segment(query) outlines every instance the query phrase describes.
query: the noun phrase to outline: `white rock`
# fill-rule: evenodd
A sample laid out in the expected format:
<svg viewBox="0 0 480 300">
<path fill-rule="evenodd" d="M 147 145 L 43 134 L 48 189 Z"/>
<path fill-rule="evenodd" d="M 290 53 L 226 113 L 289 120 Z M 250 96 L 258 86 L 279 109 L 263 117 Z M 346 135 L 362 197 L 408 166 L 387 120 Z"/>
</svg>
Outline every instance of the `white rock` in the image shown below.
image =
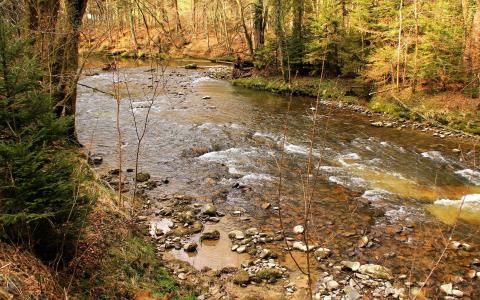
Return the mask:
<svg viewBox="0 0 480 300">
<path fill-rule="evenodd" d="M 316 249 L 314 254 L 318 261 L 319 260 L 323 259 L 329 256 L 331 252 L 331 250 L 326 248 L 319 248 L 317 249 Z"/>
<path fill-rule="evenodd" d="M 391 270 L 387 268 L 380 265 L 370 264 L 364 264 L 366 265 L 361 265 L 359 268 L 360 273 L 365 274 L 377 279 L 385 279 L 389 280 L 393 278 Z"/>
<path fill-rule="evenodd" d="M 448 295 L 451 295 L 453 290 L 453 286 L 452 283 L 448 283 L 448 284 L 441 285 L 440 288 L 441 291 Z"/>
<path fill-rule="evenodd" d="M 178 275 L 178 278 L 181 280 L 185 280 L 187 278 L 186 274 L 182 272 L 183 273 L 179 273 Z"/>
<path fill-rule="evenodd" d="M 455 289 L 452 290 L 452 295 L 454 295 L 456 297 L 463 297 L 464 293 L 462 291 Z"/>
<path fill-rule="evenodd" d="M 235 238 L 237 240 L 241 240 L 245 238 L 245 234 L 242 231 L 238 230 L 234 230 L 228 233 L 229 238 Z"/>
<path fill-rule="evenodd" d="M 246 246 L 244 245 L 242 245 L 240 246 L 236 249 L 237 254 L 238 253 L 244 253 L 246 250 Z"/>
<path fill-rule="evenodd" d="M 296 234 L 303 234 L 305 229 L 304 230 L 304 226 L 300 225 L 298 225 L 293 228 L 293 232 Z"/>
<path fill-rule="evenodd" d="M 327 290 L 332 291 L 338 289 L 339 285 L 339 283 L 338 282 L 334 280 L 331 280 L 326 283 Z"/>
<path fill-rule="evenodd" d="M 358 271 L 361 265 L 359 262 L 343 261 L 340 263 L 346 268 L 354 272 Z"/>
<path fill-rule="evenodd" d="M 308 245 L 308 249 L 307 250 L 307 245 L 300 241 L 297 241 L 293 243 L 292 248 L 296 250 L 302 251 L 304 252 L 311 251 L 316 248 L 315 247 L 314 245 Z"/>
</svg>

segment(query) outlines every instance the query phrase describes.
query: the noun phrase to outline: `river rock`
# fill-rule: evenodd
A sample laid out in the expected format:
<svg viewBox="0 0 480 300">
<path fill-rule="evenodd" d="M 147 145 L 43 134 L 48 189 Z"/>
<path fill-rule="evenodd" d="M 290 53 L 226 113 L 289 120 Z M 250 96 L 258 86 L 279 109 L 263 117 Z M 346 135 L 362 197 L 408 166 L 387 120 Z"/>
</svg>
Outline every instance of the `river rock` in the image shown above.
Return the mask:
<svg viewBox="0 0 480 300">
<path fill-rule="evenodd" d="M 339 283 L 338 282 L 334 280 L 331 280 L 327 282 L 326 285 L 327 290 L 332 291 L 338 289 L 339 285 Z"/>
<path fill-rule="evenodd" d="M 307 250 L 307 245 L 304 244 L 304 242 L 298 241 L 297 241 L 292 244 L 292 248 L 295 250 L 303 251 L 304 252 L 311 251 L 316 248 L 315 247 L 314 245 L 309 245 Z"/>
<path fill-rule="evenodd" d="M 365 236 L 361 237 L 357 243 L 357 244 L 359 248 L 363 248 L 367 246 L 369 242 L 369 240 L 368 236 Z"/>
<path fill-rule="evenodd" d="M 245 252 L 247 248 L 246 245 L 240 245 L 236 250 L 237 253 L 243 253 Z"/>
<path fill-rule="evenodd" d="M 319 260 L 326 258 L 331 254 L 331 250 L 326 248 L 318 248 L 314 253 L 314 254 L 318 261 Z"/>
<path fill-rule="evenodd" d="M 254 236 L 259 234 L 259 232 L 257 228 L 250 228 L 246 230 L 245 233 L 248 236 Z"/>
<path fill-rule="evenodd" d="M 137 174 L 136 178 L 137 182 L 147 182 L 151 177 L 149 173 L 143 173 L 141 172 Z"/>
<path fill-rule="evenodd" d="M 387 268 L 380 265 L 370 264 L 364 264 L 366 265 L 361 265 L 359 268 L 359 272 L 363 274 L 365 274 L 377 279 L 384 279 L 389 280 L 393 279 L 393 276 L 391 270 Z"/>
<path fill-rule="evenodd" d="M 376 122 L 372 122 L 371 125 L 371 126 L 376 127 L 384 127 L 384 123 L 380 121 Z"/>
<path fill-rule="evenodd" d="M 183 67 L 186 69 L 196 69 L 198 68 L 197 64 L 188 64 Z"/>
<path fill-rule="evenodd" d="M 266 202 L 262 204 L 262 209 L 269 209 L 271 207 L 271 203 L 267 202 Z"/>
<path fill-rule="evenodd" d="M 247 271 L 243 270 L 241 270 L 234 276 L 233 281 L 236 284 L 241 285 L 245 285 L 249 283 L 250 279 L 250 277 Z"/>
<path fill-rule="evenodd" d="M 342 261 L 341 264 L 345 269 L 355 272 L 358 271 L 361 265 L 359 262 L 346 261 Z"/>
<path fill-rule="evenodd" d="M 211 204 L 207 204 L 204 209 L 203 214 L 206 215 L 211 216 L 215 216 L 217 212 L 217 207 L 216 209 L 215 205 Z"/>
<path fill-rule="evenodd" d="M 245 236 L 243 232 L 239 230 L 234 230 L 228 233 L 228 237 L 231 239 L 241 240 L 245 238 Z"/>
<path fill-rule="evenodd" d="M 361 296 L 359 292 L 353 287 L 351 286 L 346 286 L 343 290 L 345 294 L 346 298 L 346 299 L 351 300 L 356 300 L 361 298 Z"/>
<path fill-rule="evenodd" d="M 460 298 L 464 296 L 464 293 L 461 291 L 457 289 L 453 289 L 452 291 L 452 295 L 456 297 L 459 297 Z"/>
<path fill-rule="evenodd" d="M 305 226 L 299 225 L 298 225 L 293 228 L 293 232 L 296 234 L 303 234 L 305 230 L 304 227 Z"/>
<path fill-rule="evenodd" d="M 199 245 L 195 242 L 192 242 L 185 244 L 183 248 L 185 252 L 195 252 L 198 246 Z"/>
<path fill-rule="evenodd" d="M 389 225 L 391 226 L 386 226 L 385 231 L 386 233 L 391 235 L 396 234 L 402 232 L 403 228 L 401 225 Z"/>
<path fill-rule="evenodd" d="M 453 284 L 451 283 L 447 283 L 449 284 L 444 284 L 440 286 L 440 290 L 444 293 L 448 295 L 452 295 L 453 289 Z"/>
<path fill-rule="evenodd" d="M 472 279 L 474 279 L 476 276 L 476 271 L 472 269 L 470 270 L 468 270 L 466 274 L 467 278 Z"/>
<path fill-rule="evenodd" d="M 261 268 L 256 274 L 256 275 L 259 279 L 269 281 L 267 282 L 273 283 L 277 281 L 278 279 L 282 277 L 282 273 L 280 270 L 273 268 Z"/>
<path fill-rule="evenodd" d="M 271 255 L 271 251 L 268 249 L 263 249 L 259 256 L 261 260 L 262 259 L 266 259 L 270 257 Z"/>
<path fill-rule="evenodd" d="M 204 240 L 218 240 L 220 237 L 220 232 L 217 230 L 209 230 L 211 231 L 206 231 L 202 233 L 201 238 L 202 242 Z"/>
</svg>

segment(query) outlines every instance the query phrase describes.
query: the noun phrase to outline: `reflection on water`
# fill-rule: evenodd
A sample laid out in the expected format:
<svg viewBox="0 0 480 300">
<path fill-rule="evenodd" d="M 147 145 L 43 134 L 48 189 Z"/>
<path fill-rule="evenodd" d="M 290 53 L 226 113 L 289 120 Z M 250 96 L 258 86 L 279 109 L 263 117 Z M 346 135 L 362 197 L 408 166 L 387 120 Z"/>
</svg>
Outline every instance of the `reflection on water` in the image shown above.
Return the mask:
<svg viewBox="0 0 480 300">
<path fill-rule="evenodd" d="M 172 250 L 171 253 L 175 258 L 188 262 L 197 269 L 200 270 L 206 267 L 216 270 L 219 270 L 225 267 L 240 267 L 241 263 L 249 259 L 248 254 L 240 254 L 231 251 L 232 244 L 228 236 L 228 232 L 224 231 L 222 223 L 212 225 L 206 225 L 204 230 L 219 230 L 220 234 L 220 240 L 205 240 L 200 243 L 200 235 L 196 235 L 191 239 L 199 244 L 197 251 L 192 253 L 185 252 L 184 250 Z"/>
</svg>

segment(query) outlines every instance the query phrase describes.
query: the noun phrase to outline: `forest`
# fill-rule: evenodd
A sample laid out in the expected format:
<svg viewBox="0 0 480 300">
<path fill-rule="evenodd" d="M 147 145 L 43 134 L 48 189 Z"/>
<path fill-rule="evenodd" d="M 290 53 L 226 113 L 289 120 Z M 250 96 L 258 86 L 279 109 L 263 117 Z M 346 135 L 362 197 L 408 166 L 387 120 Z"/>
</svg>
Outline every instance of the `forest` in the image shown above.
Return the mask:
<svg viewBox="0 0 480 300">
<path fill-rule="evenodd" d="M 480 297 L 480 178 L 478 144 L 480 132 L 480 0 L 2 0 L 0 10 L 0 299 L 132 299 L 136 300 L 275 299 L 476 299 Z"/>
</svg>

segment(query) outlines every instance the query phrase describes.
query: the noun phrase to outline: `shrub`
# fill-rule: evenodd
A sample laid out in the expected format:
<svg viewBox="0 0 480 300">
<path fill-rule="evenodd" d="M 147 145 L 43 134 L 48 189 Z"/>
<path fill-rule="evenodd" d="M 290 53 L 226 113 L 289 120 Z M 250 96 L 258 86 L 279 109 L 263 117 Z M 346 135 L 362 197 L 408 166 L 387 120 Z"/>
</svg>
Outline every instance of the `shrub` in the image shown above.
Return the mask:
<svg viewBox="0 0 480 300">
<path fill-rule="evenodd" d="M 80 219 L 85 214 L 87 199 L 76 195 L 80 177 L 74 174 L 75 168 L 74 154 L 68 150 L 67 136 L 72 119 L 57 116 L 54 112 L 54 104 L 50 94 L 44 91 L 41 84 L 42 70 L 29 53 L 31 41 L 19 37 L 14 29 L 0 21 L 0 86 L 0 238 L 6 241 L 30 246 L 43 259 L 50 260 L 71 254 Z"/>
</svg>

